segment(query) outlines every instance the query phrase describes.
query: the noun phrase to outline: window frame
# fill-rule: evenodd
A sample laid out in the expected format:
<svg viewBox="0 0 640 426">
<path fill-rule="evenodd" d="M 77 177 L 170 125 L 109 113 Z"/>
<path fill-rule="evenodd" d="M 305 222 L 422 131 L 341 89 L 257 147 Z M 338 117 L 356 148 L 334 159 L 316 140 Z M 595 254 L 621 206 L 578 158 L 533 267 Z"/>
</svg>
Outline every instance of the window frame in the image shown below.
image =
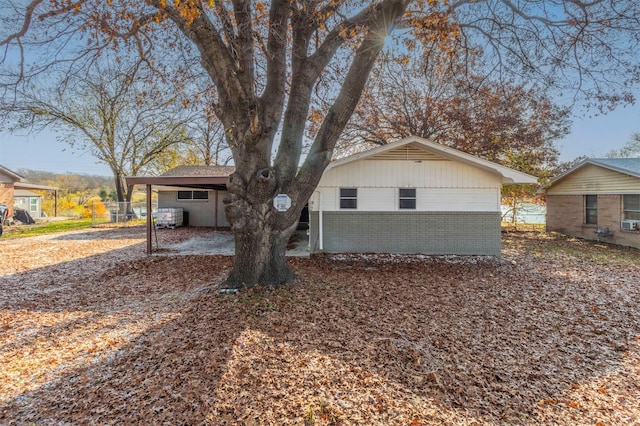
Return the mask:
<svg viewBox="0 0 640 426">
<path fill-rule="evenodd" d="M 416 210 L 417 206 L 417 192 L 416 188 L 399 188 L 398 193 L 398 210 Z M 403 191 L 405 193 L 403 196 Z M 409 194 L 406 193 L 409 192 Z"/>
<path fill-rule="evenodd" d="M 640 220 L 640 194 L 623 194 L 622 199 L 622 220 Z M 631 204 L 630 199 L 634 199 L 633 204 L 636 204 L 632 206 L 628 205 Z"/>
<path fill-rule="evenodd" d="M 358 188 L 350 187 L 345 187 L 343 188 L 339 188 L 339 208 L 342 210 L 357 210 L 358 192 Z M 354 191 L 353 195 L 347 193 L 347 191 Z M 349 205 L 352 203 L 354 205 Z"/>
<path fill-rule="evenodd" d="M 32 213 L 37 213 L 38 211 L 38 198 L 34 197 L 30 197 L 29 200 L 29 212 Z"/>
<path fill-rule="evenodd" d="M 198 202 L 207 201 L 208 203 L 209 197 L 209 191 L 205 190 L 178 190 L 176 194 L 176 199 L 179 201 L 193 201 Z M 204 195 L 204 197 L 197 197 L 193 195 L 197 193 L 201 195 Z M 185 195 L 189 192 L 189 198 L 180 195 Z"/>
<path fill-rule="evenodd" d="M 589 225 L 597 225 L 598 211 L 598 196 L 593 194 L 585 194 L 584 199 L 584 224 Z M 589 200 L 595 201 L 590 205 Z"/>
</svg>

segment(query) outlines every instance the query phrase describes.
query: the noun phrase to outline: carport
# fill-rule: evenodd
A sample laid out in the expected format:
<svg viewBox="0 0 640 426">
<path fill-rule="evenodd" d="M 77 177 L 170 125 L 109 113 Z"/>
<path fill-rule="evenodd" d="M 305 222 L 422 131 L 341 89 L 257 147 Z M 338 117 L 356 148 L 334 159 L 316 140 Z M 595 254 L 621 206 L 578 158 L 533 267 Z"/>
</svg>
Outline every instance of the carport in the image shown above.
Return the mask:
<svg viewBox="0 0 640 426">
<path fill-rule="evenodd" d="M 165 186 L 191 188 L 211 190 L 226 190 L 226 183 L 230 174 L 229 170 L 225 170 L 227 173 L 216 175 L 178 176 L 166 175 L 150 177 L 125 177 L 127 185 L 145 185 L 146 189 L 146 207 L 147 211 L 146 220 L 146 254 L 152 254 L 152 233 L 153 229 L 152 216 L 152 186 Z M 229 166 L 224 169 L 231 169 Z"/>
</svg>

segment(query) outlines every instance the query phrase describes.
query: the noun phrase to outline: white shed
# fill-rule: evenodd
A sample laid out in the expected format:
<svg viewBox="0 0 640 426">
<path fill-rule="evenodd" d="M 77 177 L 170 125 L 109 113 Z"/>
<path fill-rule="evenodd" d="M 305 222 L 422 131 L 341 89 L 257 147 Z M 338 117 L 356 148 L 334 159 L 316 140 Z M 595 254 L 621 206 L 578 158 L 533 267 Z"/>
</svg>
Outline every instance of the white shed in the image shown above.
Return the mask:
<svg viewBox="0 0 640 426">
<path fill-rule="evenodd" d="M 411 137 L 332 162 L 325 171 L 309 203 L 310 225 L 310 247 L 312 252 L 365 252 L 482 255 L 499 255 L 501 247 L 501 215 L 500 202 L 502 185 L 518 183 L 538 183 L 535 177 L 418 137 Z"/>
</svg>

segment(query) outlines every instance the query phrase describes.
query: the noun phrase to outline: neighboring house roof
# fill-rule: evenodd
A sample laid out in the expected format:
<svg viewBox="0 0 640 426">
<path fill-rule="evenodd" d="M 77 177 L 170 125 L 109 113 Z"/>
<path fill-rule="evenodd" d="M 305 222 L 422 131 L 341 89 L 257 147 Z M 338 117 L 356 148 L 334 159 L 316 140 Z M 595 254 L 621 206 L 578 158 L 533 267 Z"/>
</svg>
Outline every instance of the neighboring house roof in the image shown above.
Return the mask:
<svg viewBox="0 0 640 426">
<path fill-rule="evenodd" d="M 31 191 L 19 189 L 15 189 L 17 190 L 14 190 L 14 198 L 17 197 L 37 197 L 42 198 L 42 195 L 35 193 Z"/>
<path fill-rule="evenodd" d="M 14 180 L 16 182 L 20 182 L 24 180 L 24 178 L 16 173 L 0 165 L 0 174 L 3 174 L 8 176 Z"/>
<path fill-rule="evenodd" d="M 15 183 L 14 187 L 17 189 L 22 189 L 27 190 L 31 189 L 42 190 L 48 190 L 57 191 L 58 187 L 49 186 L 43 185 L 33 184 L 21 182 L 22 183 Z"/>
<path fill-rule="evenodd" d="M 489 172 L 499 174 L 502 178 L 502 184 L 527 183 L 532 184 L 537 182 L 537 178 L 533 176 L 463 152 L 423 138 L 412 136 L 406 138 L 337 160 L 332 161 L 327 168 L 327 170 L 353 162 L 365 159 L 406 146 L 407 148 L 407 155 L 416 155 L 409 152 L 412 145 L 446 159 L 458 161 L 474 166 Z"/>
<path fill-rule="evenodd" d="M 545 188 L 546 189 L 558 182 L 562 180 L 567 176 L 580 169 L 588 165 L 593 165 L 601 167 L 637 178 L 640 178 L 640 158 L 607 158 L 603 159 L 586 159 L 567 171 L 552 179 Z"/>
<path fill-rule="evenodd" d="M 14 180 L 14 187 L 17 191 L 19 189 L 23 189 L 27 190 L 29 189 L 46 190 L 57 190 L 57 187 L 41 185 L 26 183 L 25 178 L 10 170 L 0 165 L 0 174 L 5 174 L 3 175 L 8 176 Z M 33 195 L 36 196 L 37 194 Z"/>
</svg>

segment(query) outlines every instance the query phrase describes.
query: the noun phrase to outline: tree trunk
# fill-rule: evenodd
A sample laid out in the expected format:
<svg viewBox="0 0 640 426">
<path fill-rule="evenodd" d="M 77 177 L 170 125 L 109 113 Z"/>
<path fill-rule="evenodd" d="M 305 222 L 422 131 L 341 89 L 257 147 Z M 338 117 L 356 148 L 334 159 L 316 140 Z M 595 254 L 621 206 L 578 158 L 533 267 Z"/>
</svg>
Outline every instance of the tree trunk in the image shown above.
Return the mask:
<svg viewBox="0 0 640 426">
<path fill-rule="evenodd" d="M 277 231 L 265 223 L 265 228 L 256 232 L 246 232 L 238 231 L 234 232 L 235 242 L 235 256 L 233 268 L 226 281 L 225 288 L 241 289 L 247 287 L 262 286 L 268 288 L 274 288 L 286 284 L 290 285 L 294 284 L 295 276 L 293 272 L 287 264 L 285 257 L 286 247 L 293 230 L 295 230 L 295 225 L 288 231 Z"/>
<path fill-rule="evenodd" d="M 276 182 L 276 177 L 271 168 L 262 168 L 253 173 L 249 173 L 243 178 L 238 171 L 231 175 L 227 184 L 228 194 L 224 201 L 227 219 L 231 226 L 235 241 L 235 258 L 233 267 L 225 283 L 225 288 L 236 289 L 259 286 L 271 288 L 294 283 L 294 274 L 287 264 L 285 258 L 286 247 L 290 237 L 296 229 L 301 209 L 305 203 L 295 199 L 290 209 L 285 212 L 278 212 L 273 205 L 273 199 L 280 190 Z"/>
</svg>

